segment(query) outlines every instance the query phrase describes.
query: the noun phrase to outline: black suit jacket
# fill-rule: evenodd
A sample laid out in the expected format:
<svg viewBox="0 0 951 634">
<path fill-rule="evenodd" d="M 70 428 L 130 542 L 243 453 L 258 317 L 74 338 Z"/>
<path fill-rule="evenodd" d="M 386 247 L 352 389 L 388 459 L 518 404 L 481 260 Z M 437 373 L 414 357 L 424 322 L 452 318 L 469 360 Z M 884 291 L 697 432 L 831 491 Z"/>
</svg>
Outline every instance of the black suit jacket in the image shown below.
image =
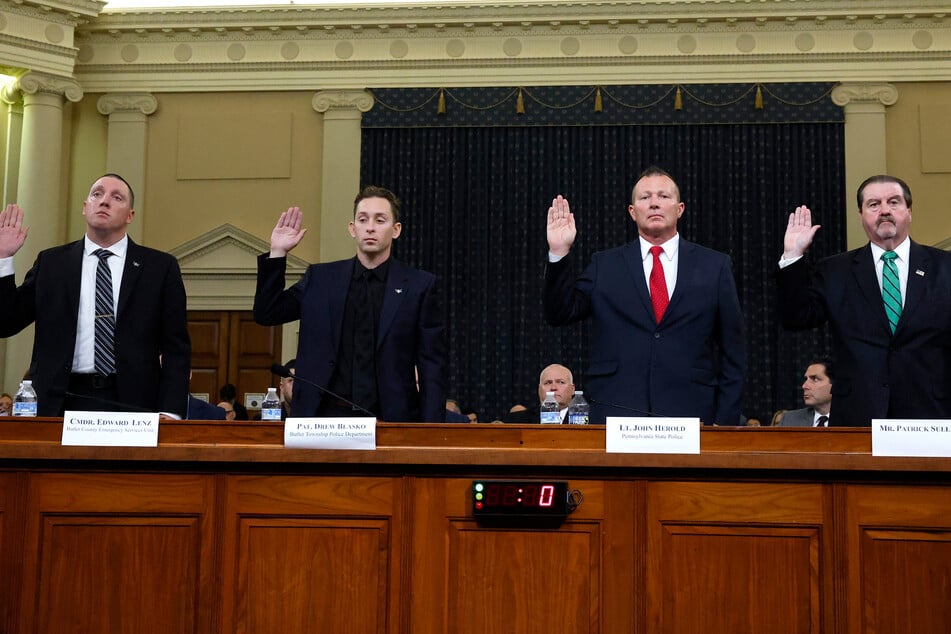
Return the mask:
<svg viewBox="0 0 951 634">
<path fill-rule="evenodd" d="M 811 328 L 829 322 L 837 367 L 832 391 L 836 416 L 830 420 L 833 425 L 870 426 L 872 418 L 951 418 L 951 253 L 911 242 L 909 256 L 909 271 L 904 308 L 895 333 L 890 332 L 869 245 L 822 260 L 812 272 L 804 258 L 778 271 L 779 310 L 784 326 L 793 329 Z"/>
<path fill-rule="evenodd" d="M 445 422 L 445 377 L 446 355 L 443 318 L 436 295 L 436 278 L 432 274 L 414 269 L 392 258 L 377 333 L 376 358 L 377 380 L 381 410 L 374 413 L 382 420 L 396 422 Z M 346 299 L 356 258 L 309 266 L 303 278 L 289 289 L 284 290 L 286 258 L 270 258 L 264 253 L 258 260 L 258 275 L 254 306 L 254 320 L 263 325 L 277 325 L 300 319 L 296 374 L 322 386 L 328 386 L 336 364 Z M 314 416 L 324 395 L 305 381 L 295 381 L 291 409 L 292 416 Z M 414 368 L 418 368 L 418 389 Z"/>
<path fill-rule="evenodd" d="M 556 263 L 547 264 L 544 297 L 546 320 L 554 326 L 592 318 L 591 362 L 586 371 L 584 391 L 591 405 L 591 423 L 603 423 L 606 416 L 627 416 L 648 415 L 698 417 L 707 424 L 738 425 L 746 362 L 745 327 L 728 256 L 680 238 L 676 287 L 660 324 L 656 321 L 644 272 L 639 241 L 596 254 L 581 277 L 574 279 L 571 255 Z"/>
<path fill-rule="evenodd" d="M 187 327 L 185 291 L 177 261 L 169 254 L 137 245 L 130 238 L 117 306 L 115 342 L 117 397 L 120 402 L 138 408 L 186 416 L 190 359 L 190 342 Z M 29 373 L 38 396 L 38 416 L 61 416 L 73 360 L 79 302 L 84 241 L 79 241 L 41 251 L 20 287 L 16 287 L 13 275 L 0 278 L 0 295 L 10 303 L 0 312 L 0 336 L 9 337 L 35 321 L 34 347 Z"/>
</svg>

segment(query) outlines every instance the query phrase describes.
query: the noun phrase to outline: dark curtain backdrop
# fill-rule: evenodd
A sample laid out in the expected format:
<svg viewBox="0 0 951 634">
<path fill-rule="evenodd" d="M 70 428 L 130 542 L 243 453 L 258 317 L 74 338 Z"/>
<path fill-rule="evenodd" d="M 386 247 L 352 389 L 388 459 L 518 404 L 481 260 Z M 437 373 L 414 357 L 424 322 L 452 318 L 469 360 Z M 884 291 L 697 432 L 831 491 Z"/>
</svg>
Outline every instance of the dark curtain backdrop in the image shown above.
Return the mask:
<svg viewBox="0 0 951 634">
<path fill-rule="evenodd" d="M 584 323 L 558 329 L 549 327 L 542 318 L 541 289 L 547 250 L 545 231 L 547 210 L 554 195 L 563 194 L 570 202 L 579 230 L 574 249 L 581 270 L 593 253 L 636 239 L 636 229 L 628 214 L 632 186 L 639 172 L 653 163 L 668 170 L 679 183 L 686 208 L 678 229 L 684 238 L 730 254 L 747 323 L 748 365 L 744 403 L 745 414 L 767 420 L 775 409 L 801 407 L 801 375 L 809 356 L 830 350 L 826 331 L 783 332 L 776 316 L 774 276 L 788 214 L 799 204 L 809 204 L 822 226 L 809 257 L 820 258 L 845 248 L 843 127 L 837 123 L 504 127 L 363 128 L 361 182 L 392 188 L 403 201 L 403 234 L 394 246 L 395 257 L 440 276 L 449 343 L 449 394 L 485 422 L 501 417 L 513 403 L 534 404 L 540 369 L 551 362 L 563 363 L 574 372 L 576 387 L 584 390 L 588 354 L 588 326 Z"/>
</svg>

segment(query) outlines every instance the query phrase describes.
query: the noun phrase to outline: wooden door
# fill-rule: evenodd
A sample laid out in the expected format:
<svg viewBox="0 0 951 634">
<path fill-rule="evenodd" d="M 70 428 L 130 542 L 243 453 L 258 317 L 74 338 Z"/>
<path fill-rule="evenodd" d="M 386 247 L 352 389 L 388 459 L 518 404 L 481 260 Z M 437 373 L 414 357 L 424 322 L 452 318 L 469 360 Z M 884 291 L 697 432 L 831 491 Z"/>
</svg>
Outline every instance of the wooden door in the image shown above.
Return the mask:
<svg viewBox="0 0 951 634">
<path fill-rule="evenodd" d="M 266 387 L 278 385 L 270 370 L 272 364 L 281 362 L 281 328 L 261 326 L 255 323 L 251 311 L 190 311 L 188 315 L 192 349 L 192 368 L 191 391 L 195 393 L 207 393 L 211 402 L 216 404 L 221 386 L 230 382 L 237 387 L 238 401 L 243 404 L 245 400 L 245 394 L 266 392 Z"/>
</svg>

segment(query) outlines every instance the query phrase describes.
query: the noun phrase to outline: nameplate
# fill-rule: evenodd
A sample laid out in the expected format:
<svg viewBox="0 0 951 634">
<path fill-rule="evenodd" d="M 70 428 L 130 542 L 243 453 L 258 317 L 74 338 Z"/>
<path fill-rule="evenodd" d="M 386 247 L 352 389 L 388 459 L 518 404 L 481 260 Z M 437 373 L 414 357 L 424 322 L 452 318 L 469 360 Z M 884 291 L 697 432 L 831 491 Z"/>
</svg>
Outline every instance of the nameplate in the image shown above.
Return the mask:
<svg viewBox="0 0 951 634">
<path fill-rule="evenodd" d="M 326 449 L 376 450 L 376 419 L 371 417 L 347 418 L 309 418 L 287 418 L 284 427 L 284 447 L 299 448 Z"/>
<path fill-rule="evenodd" d="M 106 446 L 129 447 L 158 447 L 159 413 L 131 413 L 80 411 L 66 411 L 63 420 L 62 446 Z"/>
<path fill-rule="evenodd" d="M 930 419 L 872 419 L 872 456 L 911 457 L 951 457 L 951 421 Z"/>
<path fill-rule="evenodd" d="M 606 417 L 606 453 L 646 453 L 669 454 L 700 454 L 700 418 L 620 417 Z"/>
</svg>

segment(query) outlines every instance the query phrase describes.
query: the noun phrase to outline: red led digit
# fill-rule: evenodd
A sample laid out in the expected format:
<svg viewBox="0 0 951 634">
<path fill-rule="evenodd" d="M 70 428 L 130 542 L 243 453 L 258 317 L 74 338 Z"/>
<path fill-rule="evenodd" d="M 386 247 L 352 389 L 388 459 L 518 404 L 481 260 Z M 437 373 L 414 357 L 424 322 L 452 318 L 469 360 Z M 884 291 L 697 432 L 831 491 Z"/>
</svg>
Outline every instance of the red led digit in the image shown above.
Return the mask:
<svg viewBox="0 0 951 634">
<path fill-rule="evenodd" d="M 514 506 L 517 504 L 518 490 L 517 486 L 508 485 L 504 487 L 501 504 L 504 506 Z"/>
<path fill-rule="evenodd" d="M 541 494 L 539 500 L 539 506 L 544 507 L 548 507 L 552 506 L 554 499 L 554 491 L 555 487 L 552 485 L 543 485 L 541 488 Z"/>
<path fill-rule="evenodd" d="M 498 506 L 499 501 L 499 493 L 500 485 L 494 485 L 490 484 L 486 486 L 485 500 L 485 504 L 490 507 Z"/>
</svg>

